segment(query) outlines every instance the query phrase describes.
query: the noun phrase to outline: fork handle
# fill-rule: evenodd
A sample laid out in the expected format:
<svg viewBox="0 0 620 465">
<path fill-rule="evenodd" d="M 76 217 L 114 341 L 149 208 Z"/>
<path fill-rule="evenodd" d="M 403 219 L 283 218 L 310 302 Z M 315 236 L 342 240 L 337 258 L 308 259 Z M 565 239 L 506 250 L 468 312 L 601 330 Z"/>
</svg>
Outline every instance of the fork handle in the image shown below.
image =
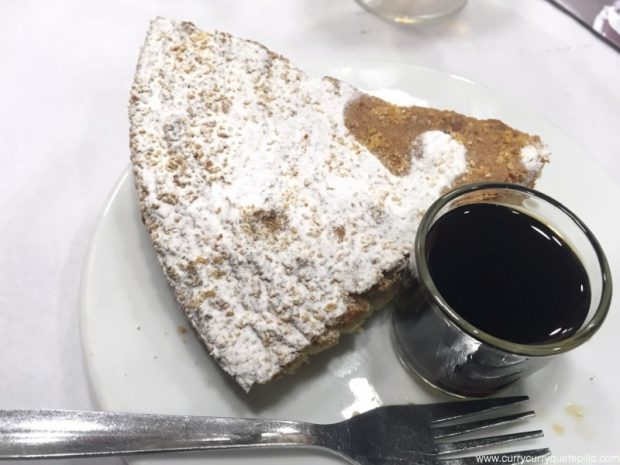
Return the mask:
<svg viewBox="0 0 620 465">
<path fill-rule="evenodd" d="M 316 431 L 318 425 L 300 422 L 277 420 L 124 413 L 87 411 L 43 410 L 0 410 L 0 459 L 49 458 L 120 455 L 174 451 L 212 449 L 282 447 L 306 447 L 316 445 Z"/>
</svg>

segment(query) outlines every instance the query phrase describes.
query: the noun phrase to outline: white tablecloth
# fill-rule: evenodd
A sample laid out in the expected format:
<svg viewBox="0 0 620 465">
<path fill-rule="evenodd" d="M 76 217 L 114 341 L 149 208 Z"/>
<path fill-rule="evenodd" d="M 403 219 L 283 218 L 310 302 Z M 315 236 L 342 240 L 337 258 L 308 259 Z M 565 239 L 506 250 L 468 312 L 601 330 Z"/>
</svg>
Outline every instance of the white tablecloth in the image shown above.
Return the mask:
<svg viewBox="0 0 620 465">
<path fill-rule="evenodd" d="M 413 28 L 393 25 L 371 16 L 351 0 L 261 1 L 190 0 L 172 1 L 135 0 L 131 2 L 62 0 L 45 2 L 32 0 L 3 3 L 0 8 L 0 199 L 2 218 L 0 235 L 0 408 L 94 408 L 85 374 L 78 324 L 78 299 L 81 265 L 99 212 L 114 183 L 129 162 L 127 99 L 137 56 L 149 19 L 158 15 L 190 20 L 203 28 L 222 30 L 259 41 L 298 62 L 345 58 L 390 60 L 427 66 L 475 80 L 509 94 L 548 117 L 583 146 L 620 183 L 620 117 L 619 54 L 544 0 L 472 0 L 460 14 L 442 24 Z M 93 459 L 90 465 L 122 463 L 119 459 Z"/>
</svg>

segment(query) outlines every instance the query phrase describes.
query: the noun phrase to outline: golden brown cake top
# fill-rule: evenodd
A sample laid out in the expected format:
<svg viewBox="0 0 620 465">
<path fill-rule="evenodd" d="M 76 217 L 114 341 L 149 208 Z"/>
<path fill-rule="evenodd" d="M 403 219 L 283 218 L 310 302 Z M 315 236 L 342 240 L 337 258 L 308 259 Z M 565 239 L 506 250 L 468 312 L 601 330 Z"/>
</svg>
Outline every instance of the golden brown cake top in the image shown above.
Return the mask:
<svg viewBox="0 0 620 465">
<path fill-rule="evenodd" d="M 456 180 L 456 185 L 483 180 L 493 180 L 531 184 L 534 180 L 533 175 L 540 171 L 523 160 L 522 150 L 536 150 L 538 162 L 546 161 L 545 149 L 539 138 L 519 131 L 496 119 L 478 120 L 455 112 L 417 106 L 398 106 L 373 96 L 362 94 L 348 104 L 345 114 L 345 123 L 350 132 L 373 153 L 377 156 L 392 174 L 403 175 L 409 172 L 412 158 L 416 153 L 415 141 L 423 133 L 429 131 L 440 131 L 450 135 L 466 147 L 468 170 Z"/>
</svg>

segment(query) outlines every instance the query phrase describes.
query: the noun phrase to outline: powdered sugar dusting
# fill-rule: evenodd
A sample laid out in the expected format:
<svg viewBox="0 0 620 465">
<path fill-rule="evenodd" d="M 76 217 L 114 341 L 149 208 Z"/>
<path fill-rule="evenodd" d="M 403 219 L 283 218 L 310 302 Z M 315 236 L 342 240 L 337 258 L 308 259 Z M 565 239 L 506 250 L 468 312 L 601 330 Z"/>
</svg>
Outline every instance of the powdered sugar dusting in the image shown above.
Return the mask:
<svg viewBox="0 0 620 465">
<path fill-rule="evenodd" d="M 467 169 L 466 150 L 463 145 L 448 134 L 440 131 L 428 131 L 421 134 L 418 138 L 414 147 L 413 160 L 418 160 L 415 164 L 415 169 L 421 172 L 444 176 L 454 180 Z"/>
<path fill-rule="evenodd" d="M 213 357 L 246 391 L 255 383 L 267 382 L 303 355 L 305 350 L 338 334 L 334 329 L 351 304 L 351 295 L 364 293 L 377 283 L 385 272 L 404 265 L 411 250 L 418 222 L 428 205 L 466 169 L 465 147 L 447 134 L 437 131 L 424 132 L 413 145 L 411 171 L 405 176 L 393 176 L 377 158 L 351 136 L 344 125 L 344 108 L 360 92 L 343 82 L 306 76 L 282 57 L 276 56 L 260 45 L 221 33 L 206 34 L 188 23 L 159 19 L 153 21 L 141 54 L 132 93 L 130 112 L 132 127 L 132 158 L 144 221 L 151 234 L 158 256 L 183 308 Z"/>
<path fill-rule="evenodd" d="M 543 164 L 544 158 L 548 158 L 549 152 L 546 146 L 542 146 L 526 145 L 521 149 L 520 156 L 521 161 L 524 166 L 530 171 L 536 171 L 540 170 Z M 541 149 L 542 150 L 547 153 L 541 153 Z M 540 156 L 545 155 L 547 156 Z"/>
<path fill-rule="evenodd" d="M 523 147 L 520 152 L 520 160 L 522 164 L 528 172 L 530 177 L 525 181 L 528 183 L 534 180 L 539 174 L 545 163 L 549 162 L 550 152 L 549 147 L 544 144 L 540 143 L 535 145 L 530 144 Z"/>
</svg>

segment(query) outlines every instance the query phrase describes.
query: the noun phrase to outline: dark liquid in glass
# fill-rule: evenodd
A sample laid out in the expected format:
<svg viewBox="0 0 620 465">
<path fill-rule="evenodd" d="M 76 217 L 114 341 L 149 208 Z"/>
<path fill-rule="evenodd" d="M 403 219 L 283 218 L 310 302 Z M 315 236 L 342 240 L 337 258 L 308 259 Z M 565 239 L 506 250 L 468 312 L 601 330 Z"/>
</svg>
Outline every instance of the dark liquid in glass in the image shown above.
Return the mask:
<svg viewBox="0 0 620 465">
<path fill-rule="evenodd" d="M 432 226 L 427 237 L 427 258 L 430 274 L 439 292 L 455 312 L 477 328 L 502 339 L 523 344 L 542 344 L 565 338 L 577 331 L 586 318 L 590 303 L 590 285 L 584 266 L 568 244 L 545 224 L 522 212 L 502 205 L 480 203 L 458 207 L 441 216 Z"/>
</svg>

